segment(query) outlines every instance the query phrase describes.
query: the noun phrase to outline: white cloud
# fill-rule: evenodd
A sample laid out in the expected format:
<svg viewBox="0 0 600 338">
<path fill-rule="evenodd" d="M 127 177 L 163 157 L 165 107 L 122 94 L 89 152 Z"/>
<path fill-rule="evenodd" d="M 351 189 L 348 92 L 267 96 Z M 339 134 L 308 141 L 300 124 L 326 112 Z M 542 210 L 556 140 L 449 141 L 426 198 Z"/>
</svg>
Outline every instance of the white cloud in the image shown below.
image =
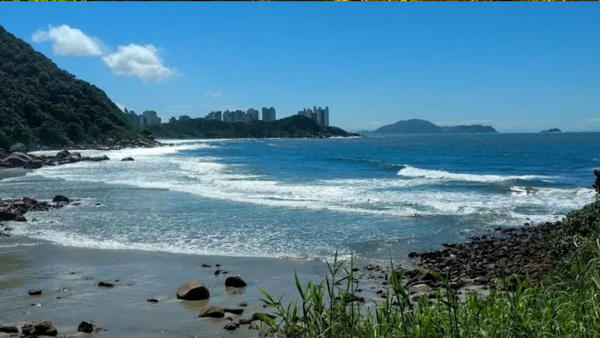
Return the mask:
<svg viewBox="0 0 600 338">
<path fill-rule="evenodd" d="M 383 125 L 383 123 L 379 121 L 371 121 L 367 123 L 369 124 L 368 125 L 372 127 L 378 127 L 382 125 Z"/>
<path fill-rule="evenodd" d="M 118 107 L 120 110 L 125 111 L 123 110 L 127 107 L 126 106 L 120 103 L 116 102 L 115 103 Z"/>
<path fill-rule="evenodd" d="M 587 119 L 586 122 L 590 122 L 595 123 L 600 122 L 600 118 L 589 118 L 591 119 Z"/>
<path fill-rule="evenodd" d="M 175 70 L 169 68 L 164 65 L 162 60 L 159 55 L 157 48 L 151 44 L 143 46 L 132 43 L 126 46 L 119 46 L 118 51 L 102 57 L 106 65 L 117 75 L 135 76 L 145 81 L 157 81 L 166 78 L 175 74 Z"/>
<path fill-rule="evenodd" d="M 219 98 L 223 96 L 223 94 L 221 90 L 219 89 L 220 90 L 212 91 L 207 91 L 205 94 L 206 97 L 215 98 Z"/>
<path fill-rule="evenodd" d="M 58 27 L 49 26 L 48 30 L 37 30 L 31 37 L 32 41 L 38 43 L 49 41 L 52 43 L 54 52 L 57 55 L 93 56 L 98 56 L 103 54 L 103 43 L 98 39 L 87 35 L 78 29 L 69 27 L 68 25 L 62 25 Z"/>
</svg>

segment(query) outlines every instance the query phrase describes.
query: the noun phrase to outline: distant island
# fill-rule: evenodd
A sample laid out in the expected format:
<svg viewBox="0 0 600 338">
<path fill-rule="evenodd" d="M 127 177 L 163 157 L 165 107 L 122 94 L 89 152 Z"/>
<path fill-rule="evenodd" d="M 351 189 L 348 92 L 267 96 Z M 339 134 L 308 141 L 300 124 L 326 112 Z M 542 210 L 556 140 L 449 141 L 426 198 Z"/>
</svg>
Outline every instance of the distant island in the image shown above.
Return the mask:
<svg viewBox="0 0 600 338">
<path fill-rule="evenodd" d="M 155 138 L 172 139 L 204 139 L 227 138 L 316 138 L 345 137 L 360 136 L 357 134 L 348 132 L 340 128 L 328 126 L 321 126 L 312 119 L 301 115 L 294 115 L 289 117 L 273 121 L 262 121 L 258 120 L 231 122 L 199 118 L 180 121 L 176 120 L 158 125 L 148 126 L 146 130 L 152 134 Z"/>
<path fill-rule="evenodd" d="M 543 130 L 539 133 L 561 133 L 562 131 L 560 129 L 556 128 L 552 128 L 547 130 Z"/>
<path fill-rule="evenodd" d="M 440 134 L 444 133 L 449 134 L 472 133 L 495 133 L 499 132 L 490 126 L 478 125 L 439 126 L 429 121 L 417 119 L 410 119 L 408 120 L 402 120 L 392 124 L 383 126 L 371 132 L 375 134 Z"/>
</svg>

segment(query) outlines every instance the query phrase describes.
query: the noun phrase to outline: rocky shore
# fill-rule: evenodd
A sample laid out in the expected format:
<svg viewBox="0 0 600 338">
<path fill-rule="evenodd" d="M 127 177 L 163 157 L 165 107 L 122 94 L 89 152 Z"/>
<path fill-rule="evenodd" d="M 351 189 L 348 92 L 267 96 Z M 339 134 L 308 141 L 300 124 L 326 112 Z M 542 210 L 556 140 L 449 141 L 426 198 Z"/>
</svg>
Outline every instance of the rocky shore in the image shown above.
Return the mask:
<svg viewBox="0 0 600 338">
<path fill-rule="evenodd" d="M 84 146 L 76 147 L 71 147 L 58 152 L 53 156 L 27 154 L 28 150 L 25 145 L 18 143 L 12 146 L 8 152 L 0 148 L 0 169 L 7 168 L 37 169 L 46 166 L 53 166 L 81 162 L 98 162 L 110 160 L 109 156 L 83 156 L 78 152 L 72 150 L 89 149 L 104 151 L 117 150 L 128 148 L 151 148 L 170 145 L 161 143 L 150 139 L 144 140 L 124 141 L 118 142 L 108 139 L 105 146 L 96 144 L 91 147 L 84 148 Z M 125 158 L 121 160 L 128 161 L 134 160 L 131 158 Z"/>
<path fill-rule="evenodd" d="M 32 212 L 49 211 L 49 210 L 61 208 L 70 203 L 77 205 L 78 203 L 71 200 L 64 196 L 56 195 L 52 200 L 52 202 L 40 201 L 27 197 L 15 199 L 0 199 L 0 237 L 9 237 L 12 228 L 3 226 L 3 223 L 12 221 L 17 222 L 27 222 L 28 220 L 25 216 L 28 212 Z"/>
<path fill-rule="evenodd" d="M 396 274 L 415 299 L 424 294 L 432 296 L 444 284 L 437 274 L 446 279 L 450 288 L 455 290 L 470 289 L 485 289 L 497 283 L 500 278 L 505 277 L 509 281 L 524 280 L 528 278 L 533 283 L 541 282 L 547 275 L 548 267 L 556 258 L 549 244 L 553 231 L 560 226 L 561 221 L 534 225 L 527 223 L 521 228 L 498 228 L 478 236 L 471 236 L 466 243 L 443 243 L 440 249 L 421 252 L 411 252 L 408 257 L 414 268 L 403 268 L 399 265 L 394 267 L 370 264 L 354 270 L 365 284 L 376 283 L 380 285 L 376 293 L 384 298 L 388 295 L 391 274 Z"/>
</svg>

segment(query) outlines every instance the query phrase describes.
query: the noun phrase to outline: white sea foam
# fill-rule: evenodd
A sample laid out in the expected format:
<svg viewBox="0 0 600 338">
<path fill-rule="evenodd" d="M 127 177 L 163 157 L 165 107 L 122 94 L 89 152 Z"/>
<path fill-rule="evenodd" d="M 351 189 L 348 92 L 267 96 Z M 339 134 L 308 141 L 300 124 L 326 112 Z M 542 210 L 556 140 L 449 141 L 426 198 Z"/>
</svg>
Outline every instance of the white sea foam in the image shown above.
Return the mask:
<svg viewBox="0 0 600 338">
<path fill-rule="evenodd" d="M 188 193 L 209 198 L 274 207 L 293 208 L 398 217 L 416 217 L 466 215 L 499 215 L 515 222 L 536 215 L 542 214 L 549 218 L 572 209 L 578 208 L 593 200 L 593 190 L 585 188 L 570 189 L 548 188 L 536 188 L 533 194 L 501 193 L 497 194 L 472 191 L 457 191 L 406 189 L 412 187 L 435 184 L 447 181 L 485 182 L 493 184 L 515 180 L 530 180 L 549 179 L 550 177 L 533 175 L 511 176 L 463 174 L 417 168 L 408 166 L 400 171 L 397 178 L 319 180 L 309 183 L 288 183 L 245 172 L 246 167 L 242 165 L 230 165 L 222 163 L 220 158 L 212 156 L 164 156 L 186 150 L 210 149 L 216 145 L 204 143 L 183 143 L 173 147 L 122 150 L 109 152 L 110 157 L 118 158 L 129 156 L 136 158 L 134 162 L 123 163 L 112 161 L 79 163 L 67 166 L 45 167 L 35 172 L 41 175 L 69 180 L 102 182 L 135 186 L 143 188 L 164 189 Z"/>
<path fill-rule="evenodd" d="M 441 170 L 431 170 L 414 167 L 407 165 L 397 173 L 400 176 L 410 178 L 422 178 L 431 180 L 448 181 L 457 181 L 478 182 L 487 183 L 502 182 L 518 180 L 548 180 L 554 178 L 549 176 L 527 175 L 514 176 L 488 175 L 467 174 L 453 173 Z"/>
</svg>

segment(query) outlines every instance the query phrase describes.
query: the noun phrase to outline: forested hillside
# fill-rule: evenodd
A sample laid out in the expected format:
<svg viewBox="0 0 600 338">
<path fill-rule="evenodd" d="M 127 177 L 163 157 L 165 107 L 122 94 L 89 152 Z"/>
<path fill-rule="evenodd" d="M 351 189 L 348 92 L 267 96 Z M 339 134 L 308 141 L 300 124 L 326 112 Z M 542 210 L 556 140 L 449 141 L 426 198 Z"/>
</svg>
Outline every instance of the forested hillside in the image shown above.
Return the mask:
<svg viewBox="0 0 600 338">
<path fill-rule="evenodd" d="M 138 138 L 140 134 L 119 109 L 101 89 L 85 81 L 80 80 L 66 71 L 60 69 L 49 59 L 32 48 L 29 44 L 13 35 L 0 26 L 0 148 L 8 148 L 12 143 L 21 142 L 31 147 L 36 145 L 57 146 L 72 144 L 85 144 L 95 142 L 102 142 L 107 138 L 118 140 Z"/>
</svg>

